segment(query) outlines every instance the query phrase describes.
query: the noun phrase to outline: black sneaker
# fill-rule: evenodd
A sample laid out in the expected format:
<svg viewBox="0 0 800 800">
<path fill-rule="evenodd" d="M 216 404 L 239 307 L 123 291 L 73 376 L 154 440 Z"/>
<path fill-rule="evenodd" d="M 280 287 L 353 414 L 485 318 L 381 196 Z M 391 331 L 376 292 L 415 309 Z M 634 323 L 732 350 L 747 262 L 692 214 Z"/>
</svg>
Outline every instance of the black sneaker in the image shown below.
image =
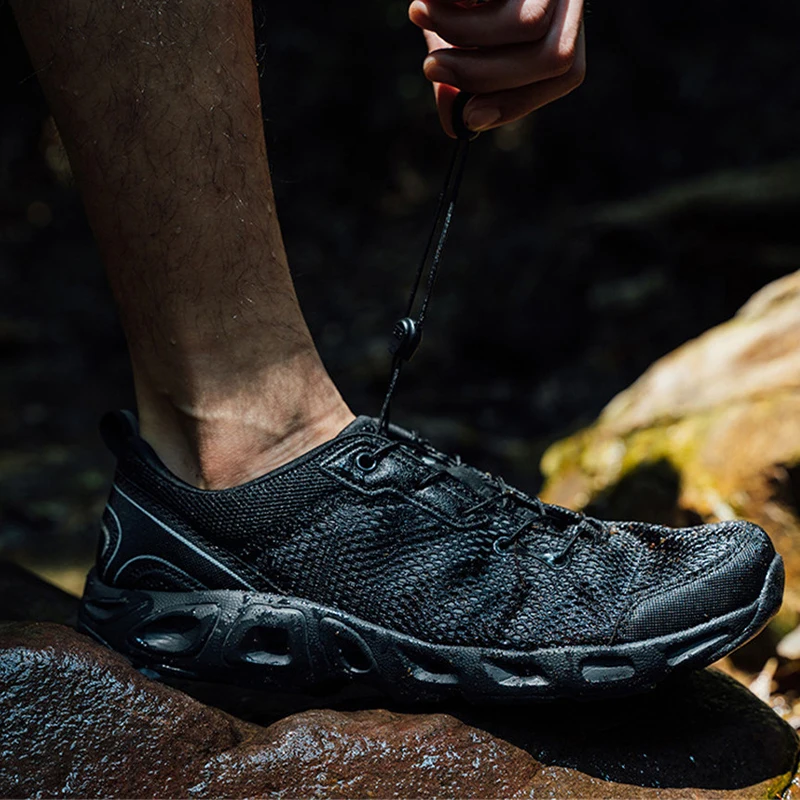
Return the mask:
<svg viewBox="0 0 800 800">
<path fill-rule="evenodd" d="M 384 436 L 373 418 L 360 417 L 332 441 L 248 484 L 221 491 L 199 491 L 173 476 L 138 435 L 134 416 L 122 412 L 104 419 L 103 436 L 119 460 L 116 478 L 103 519 L 97 567 L 89 576 L 80 612 L 80 627 L 154 675 L 305 692 L 355 681 L 370 685 L 402 700 L 440 700 L 457 694 L 478 701 L 584 697 L 642 691 L 676 671 L 707 666 L 754 636 L 779 608 L 783 584 L 783 564 L 763 530 L 744 521 L 679 529 L 636 523 L 605 523 L 544 503 L 441 453 L 416 436 L 392 425 Z"/>
</svg>

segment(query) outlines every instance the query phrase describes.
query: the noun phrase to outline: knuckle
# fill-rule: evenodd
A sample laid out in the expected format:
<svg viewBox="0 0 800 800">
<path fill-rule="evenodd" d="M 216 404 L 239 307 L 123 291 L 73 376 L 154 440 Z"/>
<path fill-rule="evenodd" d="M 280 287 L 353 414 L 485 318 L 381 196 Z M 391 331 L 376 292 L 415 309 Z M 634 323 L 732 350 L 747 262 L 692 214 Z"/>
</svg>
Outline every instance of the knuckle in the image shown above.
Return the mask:
<svg viewBox="0 0 800 800">
<path fill-rule="evenodd" d="M 528 40 L 536 40 L 544 37 L 549 28 L 552 16 L 552 2 L 537 2 L 535 3 L 526 3 L 521 10 L 519 16 L 519 23 L 520 27 L 525 33 Z"/>
<path fill-rule="evenodd" d="M 568 42 L 559 42 L 553 50 L 551 54 L 551 60 L 552 68 L 556 75 L 565 75 L 573 70 L 576 62 L 576 46 L 573 40 Z"/>
<path fill-rule="evenodd" d="M 584 62 L 575 66 L 575 68 L 570 73 L 572 80 L 572 88 L 575 89 L 582 85 L 586 77 L 586 66 Z"/>
</svg>

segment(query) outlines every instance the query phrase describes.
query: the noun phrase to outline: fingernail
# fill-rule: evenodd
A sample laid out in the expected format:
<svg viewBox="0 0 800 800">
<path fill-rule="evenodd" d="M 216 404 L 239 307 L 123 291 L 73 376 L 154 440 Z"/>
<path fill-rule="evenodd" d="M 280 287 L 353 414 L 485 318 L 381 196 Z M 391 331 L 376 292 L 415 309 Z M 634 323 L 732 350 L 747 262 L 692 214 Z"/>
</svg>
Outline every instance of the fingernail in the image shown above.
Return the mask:
<svg viewBox="0 0 800 800">
<path fill-rule="evenodd" d="M 479 131 L 484 130 L 492 125 L 500 119 L 501 113 L 498 108 L 486 107 L 480 107 L 473 109 L 467 109 L 465 113 L 465 123 L 468 128 L 474 131 Z"/>
<path fill-rule="evenodd" d="M 426 59 L 423 65 L 423 68 L 426 78 L 434 82 L 455 86 L 456 84 L 456 76 L 451 70 L 439 64 L 433 59 Z"/>
</svg>

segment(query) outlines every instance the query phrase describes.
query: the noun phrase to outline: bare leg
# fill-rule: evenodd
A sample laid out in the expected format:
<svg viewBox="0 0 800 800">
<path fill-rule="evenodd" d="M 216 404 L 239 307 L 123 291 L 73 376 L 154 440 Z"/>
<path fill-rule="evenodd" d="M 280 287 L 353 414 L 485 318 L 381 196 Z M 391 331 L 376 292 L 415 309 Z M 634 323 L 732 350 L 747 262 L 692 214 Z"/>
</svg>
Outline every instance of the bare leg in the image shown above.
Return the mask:
<svg viewBox="0 0 800 800">
<path fill-rule="evenodd" d="M 250 0 L 13 0 L 12 6 L 67 149 L 107 268 L 130 348 L 142 433 L 169 468 L 187 481 L 206 488 L 224 488 L 256 477 L 337 434 L 353 417 L 323 367 L 302 316 L 289 273 L 270 182 L 258 90 Z"/>
</svg>

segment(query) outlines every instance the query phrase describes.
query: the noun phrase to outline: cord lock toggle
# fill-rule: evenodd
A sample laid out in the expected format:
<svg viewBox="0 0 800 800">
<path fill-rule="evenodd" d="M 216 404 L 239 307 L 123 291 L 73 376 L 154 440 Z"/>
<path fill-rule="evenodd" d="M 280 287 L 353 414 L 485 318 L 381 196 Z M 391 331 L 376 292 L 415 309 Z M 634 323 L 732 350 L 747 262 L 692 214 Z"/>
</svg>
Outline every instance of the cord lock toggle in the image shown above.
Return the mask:
<svg viewBox="0 0 800 800">
<path fill-rule="evenodd" d="M 395 323 L 392 334 L 392 340 L 389 346 L 389 352 L 397 358 L 403 361 L 409 361 L 416 351 L 421 341 L 421 329 L 416 321 L 408 317 L 399 320 Z"/>
</svg>

